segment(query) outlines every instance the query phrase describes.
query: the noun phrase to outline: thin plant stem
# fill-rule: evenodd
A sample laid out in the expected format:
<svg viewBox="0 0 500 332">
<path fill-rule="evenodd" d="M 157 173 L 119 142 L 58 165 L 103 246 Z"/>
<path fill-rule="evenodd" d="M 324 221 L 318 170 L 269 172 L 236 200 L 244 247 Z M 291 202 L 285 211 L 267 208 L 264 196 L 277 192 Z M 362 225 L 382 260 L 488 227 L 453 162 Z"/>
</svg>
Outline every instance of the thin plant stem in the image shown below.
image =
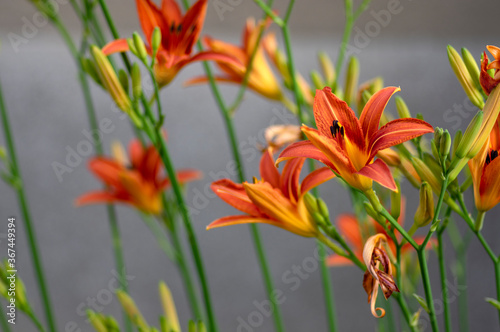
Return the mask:
<svg viewBox="0 0 500 332">
<path fill-rule="evenodd" d="M 13 178 L 17 180 L 17 185 L 14 187 L 17 197 L 28 240 L 28 244 L 32 259 L 36 278 L 41 298 L 43 303 L 45 316 L 48 325 L 49 331 L 56 332 L 56 326 L 53 312 L 48 289 L 44 274 L 42 262 L 40 255 L 41 252 L 38 245 L 36 237 L 36 232 L 32 221 L 27 198 L 24 190 L 24 186 L 15 148 L 14 139 L 10 127 L 10 122 L 8 116 L 7 109 L 3 97 L 2 88 L 0 82 L 0 108 L 2 123 L 11 169 L 11 174 Z"/>
<path fill-rule="evenodd" d="M 335 301 L 334 303 L 332 284 L 330 280 L 330 274 L 326 262 L 327 254 L 325 249 L 325 245 L 319 241 L 317 241 L 317 246 L 319 254 L 320 262 L 321 274 L 322 278 L 323 290 L 325 294 L 325 303 L 327 314 L 328 332 L 337 332 L 335 313 Z"/>
<path fill-rule="evenodd" d="M 391 295 L 395 297 L 399 305 L 405 319 L 405 320 L 409 327 L 413 332 L 417 332 L 419 330 L 415 326 L 411 325 L 411 314 L 408 308 L 404 295 L 400 293 Z M 402 281 L 401 260 L 401 251 L 402 245 L 396 242 L 396 256 L 397 264 L 395 265 L 396 269 L 396 274 L 397 284 L 402 285 Z"/>
<path fill-rule="evenodd" d="M 429 314 L 432 330 L 435 332 L 439 331 L 437 319 L 435 311 L 433 298 L 431 286 L 428 269 L 427 262 L 425 255 L 425 251 L 420 249 L 417 253 L 420 266 L 423 284 L 427 303 L 429 310 Z"/>
<path fill-rule="evenodd" d="M 336 63 L 335 68 L 335 74 L 336 72 L 335 80 L 333 83 L 332 89 L 335 91 L 337 86 L 339 75 L 340 77 L 340 71 L 342 67 L 345 55 L 354 23 L 353 10 L 353 5 L 352 0 L 344 0 L 345 12 L 345 18 L 346 18 L 342 40 L 340 45 L 339 52 Z"/>
<path fill-rule="evenodd" d="M 446 332 L 451 332 L 452 330 L 451 316 L 449 307 L 448 298 L 448 287 L 446 283 L 447 277 L 445 258 L 444 254 L 444 250 L 443 237 L 442 238 L 443 231 L 437 231 L 438 251 L 438 257 L 440 274 L 442 293 L 443 306 L 444 314 L 444 323 Z"/>
<path fill-rule="evenodd" d="M 7 321 L 6 313 L 2 310 L 1 312 L 0 310 L 0 326 L 1 326 L 3 331 L 7 332 L 11 332 L 10 326 L 8 322 Z"/>
</svg>

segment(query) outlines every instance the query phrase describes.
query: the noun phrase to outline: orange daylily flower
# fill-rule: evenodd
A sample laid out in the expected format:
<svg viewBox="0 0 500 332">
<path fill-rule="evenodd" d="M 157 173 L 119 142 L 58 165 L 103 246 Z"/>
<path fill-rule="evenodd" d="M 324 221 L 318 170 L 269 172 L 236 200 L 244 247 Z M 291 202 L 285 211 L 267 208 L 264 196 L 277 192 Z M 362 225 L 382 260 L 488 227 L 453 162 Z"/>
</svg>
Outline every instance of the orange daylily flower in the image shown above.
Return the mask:
<svg viewBox="0 0 500 332">
<path fill-rule="evenodd" d="M 255 48 L 261 26 L 268 23 L 262 22 L 256 25 L 254 18 L 248 18 L 246 24 L 242 38 L 243 46 L 238 46 L 206 36 L 204 42 L 210 51 L 225 54 L 229 57 L 237 58 L 237 62 L 228 62 L 216 61 L 217 65 L 224 74 L 215 78 L 217 81 L 241 85 L 245 76 L 250 58 Z M 249 75 L 248 82 L 248 87 L 254 91 L 268 98 L 276 100 L 281 100 L 283 96 L 280 86 L 275 77 L 265 57 L 262 44 L 259 44 L 252 65 L 252 69 Z M 208 77 L 200 77 L 189 80 L 186 84 L 189 85 L 207 82 Z"/>
<path fill-rule="evenodd" d="M 156 56 L 156 60 L 154 70 L 157 82 L 162 87 L 170 83 L 181 69 L 188 64 L 197 61 L 203 61 L 214 60 L 222 62 L 237 63 L 233 57 L 220 52 L 206 51 L 191 55 L 193 48 L 197 41 L 203 26 L 207 8 L 207 0 L 199 0 L 191 6 L 184 16 L 175 0 L 163 0 L 160 9 L 150 0 L 136 0 L 137 9 L 141 26 L 145 36 L 148 54 L 152 56 L 151 41 L 152 35 L 155 28 L 159 27 L 162 38 L 160 46 Z M 126 39 L 119 39 L 110 43 L 103 48 L 103 52 L 107 55 L 117 52 L 129 51 L 129 47 Z"/>
<path fill-rule="evenodd" d="M 295 143 L 286 148 L 278 158 L 277 163 L 289 159 L 299 157 L 306 157 L 318 160 L 328 166 L 351 186 L 364 192 L 371 189 L 373 180 L 390 189 L 395 191 L 397 188 L 391 173 L 386 163 L 380 158 L 374 160 L 375 156 L 380 151 L 427 133 L 433 133 L 433 128 L 427 122 L 412 118 L 396 119 L 379 128 L 379 122 L 385 107 L 391 96 L 400 89 L 396 87 L 387 87 L 374 94 L 366 104 L 359 119 L 355 115 L 354 111 L 343 101 L 334 95 L 328 86 L 321 90 L 317 90 L 314 103 L 314 115 L 318 130 L 302 125 L 302 130 L 309 140 Z"/>
<path fill-rule="evenodd" d="M 302 135 L 300 127 L 297 125 L 290 125 L 280 124 L 278 125 L 273 125 L 267 128 L 266 129 L 264 135 L 267 145 L 275 150 L 278 150 L 284 146 L 298 141 L 300 140 Z"/>
<path fill-rule="evenodd" d="M 89 192 L 79 197 L 76 201 L 77 206 L 89 204 L 121 202 L 133 206 L 146 213 L 155 214 L 160 214 L 163 208 L 161 198 L 161 194 L 164 189 L 170 185 L 170 180 L 167 178 L 160 177 L 161 163 L 161 159 L 156 149 L 152 146 L 144 148 L 139 141 L 135 140 L 129 144 L 129 150 L 130 164 L 127 165 L 126 157 L 124 153 L 118 153 L 114 158 L 100 157 L 96 157 L 90 160 L 89 165 L 90 170 L 107 186 L 104 190 Z M 179 182 L 183 183 L 201 178 L 201 172 L 194 170 L 182 170 L 177 173 Z"/>
<path fill-rule="evenodd" d="M 239 210 L 245 213 L 244 215 L 227 216 L 214 221 L 206 229 L 210 229 L 224 226 L 248 223 L 266 223 L 305 237 L 315 237 L 319 234 L 319 230 L 308 211 L 304 201 L 304 195 L 307 191 L 336 176 L 325 166 L 312 172 L 299 183 L 299 177 L 305 158 L 298 158 L 287 162 L 281 174 L 275 166 L 272 154 L 272 149 L 268 149 L 263 155 L 260 162 L 260 172 L 262 179 L 253 184 L 246 182 L 239 184 L 233 182 L 229 179 L 218 180 L 211 184 L 212 190 L 224 201 Z"/>
<path fill-rule="evenodd" d="M 500 176 L 498 175 L 500 172 L 500 158 L 497 158 L 500 150 L 500 116 L 496 122 L 491 132 L 488 140 L 478 154 L 472 159 L 468 163 L 472 176 L 474 191 L 475 202 L 476 206 L 479 211 L 488 211 L 500 202 Z"/>
<path fill-rule="evenodd" d="M 483 59 L 481 64 L 480 83 L 485 93 L 489 95 L 493 89 L 500 83 L 500 48 L 492 45 L 488 45 L 487 48 L 492 55 L 494 59 L 490 64 L 489 59 L 485 51 L 484 54 Z M 494 69 L 494 76 L 492 77 L 487 71 L 493 69 Z"/>
<path fill-rule="evenodd" d="M 392 270 L 392 264 L 388 255 L 384 248 L 387 244 L 387 237 L 383 234 L 376 234 L 368 239 L 365 244 L 363 251 L 363 259 L 367 267 L 363 280 L 363 287 L 368 295 L 368 300 L 371 304 L 371 311 L 373 316 L 377 318 L 381 318 L 385 316 L 385 310 L 382 308 L 375 308 L 378 292 L 378 287 L 380 286 L 386 300 L 391 296 L 393 292 L 400 292 L 394 280 Z M 380 315 L 376 314 L 379 310 Z"/>
</svg>

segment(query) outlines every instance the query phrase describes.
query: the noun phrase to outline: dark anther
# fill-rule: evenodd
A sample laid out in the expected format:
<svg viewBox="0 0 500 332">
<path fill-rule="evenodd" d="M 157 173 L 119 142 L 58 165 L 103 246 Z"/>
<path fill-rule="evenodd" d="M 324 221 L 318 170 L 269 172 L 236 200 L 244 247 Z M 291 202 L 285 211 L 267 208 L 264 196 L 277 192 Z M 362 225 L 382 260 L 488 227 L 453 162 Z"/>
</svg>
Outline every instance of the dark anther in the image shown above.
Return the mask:
<svg viewBox="0 0 500 332">
<path fill-rule="evenodd" d="M 171 28 L 170 26 L 170 31 L 172 34 L 175 30 L 175 23 L 172 23 Z"/>
<path fill-rule="evenodd" d="M 190 30 L 192 30 L 190 32 L 191 34 L 194 33 L 195 29 L 196 29 L 196 25 L 193 25 L 193 27 L 192 25 Z"/>
<path fill-rule="evenodd" d="M 337 133 L 340 131 L 343 136 L 343 127 L 342 130 L 338 123 L 338 120 L 333 120 L 332 126 L 330 126 L 330 130 L 333 137 L 335 138 Z"/>
<path fill-rule="evenodd" d="M 491 160 L 490 158 L 490 154 L 487 154 L 486 161 L 487 166 L 489 164 Z"/>
<path fill-rule="evenodd" d="M 496 158 L 497 158 L 499 154 L 497 150 L 493 150 L 491 153 L 491 161 L 492 161 Z"/>
<path fill-rule="evenodd" d="M 177 33 L 180 33 L 182 30 L 182 24 L 179 24 L 178 28 L 177 26 Z"/>
<path fill-rule="evenodd" d="M 341 136 L 344 137 L 344 127 L 341 127 L 340 130 Z"/>
</svg>

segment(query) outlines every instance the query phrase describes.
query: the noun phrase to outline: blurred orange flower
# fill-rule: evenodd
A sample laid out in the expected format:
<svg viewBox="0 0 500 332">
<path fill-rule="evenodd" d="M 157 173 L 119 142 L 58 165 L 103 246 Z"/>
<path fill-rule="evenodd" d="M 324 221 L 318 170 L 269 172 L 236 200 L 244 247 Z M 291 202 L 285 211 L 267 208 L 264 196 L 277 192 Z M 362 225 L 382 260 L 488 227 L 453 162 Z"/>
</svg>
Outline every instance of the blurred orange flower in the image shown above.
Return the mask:
<svg viewBox="0 0 500 332">
<path fill-rule="evenodd" d="M 156 215 L 161 213 L 162 209 L 161 193 L 170 183 L 169 179 L 160 177 L 161 163 L 161 159 L 156 149 L 152 146 L 144 148 L 139 141 L 135 140 L 129 144 L 129 149 L 130 165 L 126 160 L 125 154 L 121 152 L 123 149 L 114 149 L 115 154 L 114 158 L 100 157 L 96 157 L 90 160 L 89 165 L 90 170 L 107 186 L 104 190 L 89 192 L 79 197 L 76 201 L 77 206 L 89 204 L 121 202 L 135 207 L 143 212 Z M 184 183 L 201 178 L 201 173 L 196 170 L 182 170 L 177 173 L 179 183 Z"/>
<path fill-rule="evenodd" d="M 198 53 L 195 55 L 191 55 L 194 46 L 197 42 L 204 23 L 207 7 L 207 0 L 199 0 L 191 6 L 184 16 L 175 0 L 163 0 L 160 9 L 150 0 L 136 0 L 137 9 L 141 26 L 145 36 L 148 54 L 152 56 L 151 41 L 153 32 L 156 27 L 160 29 L 162 38 L 160 46 L 156 56 L 156 60 L 154 69 L 157 82 L 162 87 L 170 83 L 184 66 L 195 61 L 201 61 L 216 60 L 222 62 L 237 63 L 235 58 L 220 52 L 207 51 Z M 107 55 L 117 52 L 129 51 L 129 47 L 126 39 L 119 39 L 108 44 L 103 48 L 103 52 Z"/>
<path fill-rule="evenodd" d="M 332 93 L 330 88 L 326 87 L 322 90 L 317 90 L 314 103 L 314 116 L 318 130 L 303 125 L 302 130 L 309 140 L 295 143 L 286 148 L 279 157 L 277 162 L 298 157 L 305 157 L 319 160 L 330 168 L 350 185 L 362 191 L 371 189 L 373 180 L 392 190 L 397 190 L 393 177 L 386 163 L 380 157 L 374 161 L 374 157 L 380 151 L 427 133 L 433 132 L 432 126 L 422 120 L 410 118 L 396 119 L 379 128 L 379 122 L 385 107 L 390 98 L 400 88 L 394 87 L 387 87 L 374 94 L 366 104 L 359 119 L 348 105 Z"/>
<path fill-rule="evenodd" d="M 224 226 L 248 223 L 266 223 L 305 237 L 315 237 L 320 233 L 307 209 L 303 198 L 306 192 L 335 176 L 326 166 L 310 173 L 299 185 L 299 177 L 305 158 L 298 158 L 288 162 L 280 174 L 273 161 L 272 149 L 268 149 L 263 155 L 260 162 L 260 172 L 262 180 L 252 184 L 246 182 L 242 184 L 237 184 L 228 179 L 216 180 L 212 185 L 212 190 L 223 200 L 230 205 L 245 213 L 244 215 L 227 216 L 214 221 L 206 229 L 210 229 Z"/>
<path fill-rule="evenodd" d="M 248 18 L 246 24 L 242 38 L 242 46 L 238 46 L 206 36 L 203 41 L 212 52 L 225 54 L 229 57 L 237 58 L 237 62 L 229 62 L 217 61 L 217 65 L 225 75 L 216 77 L 216 81 L 239 84 L 238 85 L 242 84 L 253 51 L 257 46 L 257 49 L 248 80 L 248 87 L 254 91 L 268 98 L 276 100 L 281 100 L 283 96 L 281 88 L 272 71 L 265 57 L 262 43 L 256 46 L 256 44 L 261 26 L 268 24 L 263 21 L 256 25 L 254 18 Z M 186 84 L 189 85 L 207 82 L 208 77 L 200 77 L 189 80 Z"/>
</svg>

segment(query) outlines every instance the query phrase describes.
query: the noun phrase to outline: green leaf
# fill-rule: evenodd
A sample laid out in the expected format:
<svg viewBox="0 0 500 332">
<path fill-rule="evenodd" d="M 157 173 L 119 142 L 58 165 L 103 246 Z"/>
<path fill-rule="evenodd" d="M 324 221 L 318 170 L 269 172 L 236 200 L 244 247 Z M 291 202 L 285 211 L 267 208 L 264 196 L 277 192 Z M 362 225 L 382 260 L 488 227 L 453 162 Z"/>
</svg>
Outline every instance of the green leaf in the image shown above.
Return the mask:
<svg viewBox="0 0 500 332">
<path fill-rule="evenodd" d="M 500 301 L 497 300 L 492 298 L 485 298 L 486 301 L 491 304 L 496 308 L 499 310 L 500 310 Z"/>
</svg>

